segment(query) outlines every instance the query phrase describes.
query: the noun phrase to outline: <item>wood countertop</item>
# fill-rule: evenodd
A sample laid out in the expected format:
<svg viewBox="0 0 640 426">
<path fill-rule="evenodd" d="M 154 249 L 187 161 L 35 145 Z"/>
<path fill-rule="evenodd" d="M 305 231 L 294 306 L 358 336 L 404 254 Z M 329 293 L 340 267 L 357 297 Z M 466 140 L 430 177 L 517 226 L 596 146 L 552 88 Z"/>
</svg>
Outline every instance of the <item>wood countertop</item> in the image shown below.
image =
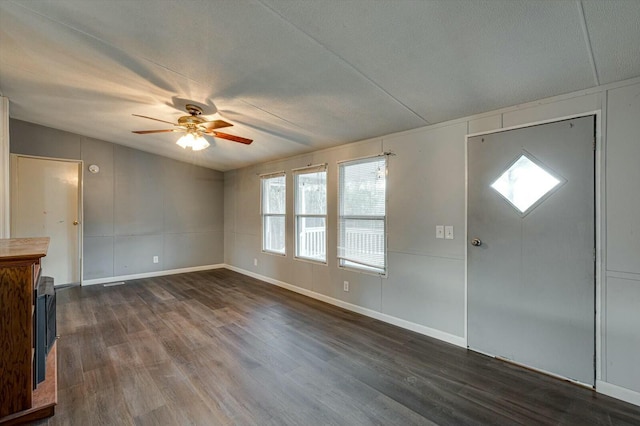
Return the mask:
<svg viewBox="0 0 640 426">
<path fill-rule="evenodd" d="M 46 256 L 50 239 L 49 237 L 41 237 L 37 238 L 22 238 L 0 239 L 0 260 L 13 260 L 34 259 Z"/>
</svg>

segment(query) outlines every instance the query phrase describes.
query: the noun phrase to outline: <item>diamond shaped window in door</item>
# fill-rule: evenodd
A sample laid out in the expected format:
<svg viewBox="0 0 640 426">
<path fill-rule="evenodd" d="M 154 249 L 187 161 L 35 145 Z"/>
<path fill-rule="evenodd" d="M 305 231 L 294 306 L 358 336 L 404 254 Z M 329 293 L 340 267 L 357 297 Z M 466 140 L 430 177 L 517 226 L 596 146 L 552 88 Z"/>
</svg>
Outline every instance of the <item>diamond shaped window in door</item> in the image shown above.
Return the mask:
<svg viewBox="0 0 640 426">
<path fill-rule="evenodd" d="M 556 177 L 547 170 L 533 160 L 532 156 L 523 154 L 514 162 L 507 169 L 491 186 L 494 189 L 510 203 L 523 216 L 527 213 L 546 196 L 559 187 L 564 182 L 560 179 Z"/>
</svg>

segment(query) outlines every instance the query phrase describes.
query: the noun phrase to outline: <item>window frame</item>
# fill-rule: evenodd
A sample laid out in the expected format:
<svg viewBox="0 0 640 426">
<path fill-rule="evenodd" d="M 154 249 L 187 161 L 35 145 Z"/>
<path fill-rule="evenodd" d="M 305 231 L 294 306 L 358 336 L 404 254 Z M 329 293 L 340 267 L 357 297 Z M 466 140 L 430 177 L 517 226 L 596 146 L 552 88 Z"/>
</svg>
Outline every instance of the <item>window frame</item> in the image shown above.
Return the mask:
<svg viewBox="0 0 640 426">
<path fill-rule="evenodd" d="M 280 171 L 271 173 L 260 175 L 260 208 L 262 233 L 262 238 L 261 251 L 264 253 L 282 256 L 287 256 L 287 226 L 286 221 L 287 201 L 286 190 L 287 186 L 286 171 Z M 284 213 L 265 213 L 265 181 L 276 178 L 284 178 L 284 201 Z M 284 222 L 283 231 L 283 236 L 284 246 L 283 251 L 271 250 L 266 247 L 267 237 L 266 239 L 267 228 L 266 223 L 269 218 L 273 218 L 276 217 L 282 217 Z"/>
<path fill-rule="evenodd" d="M 328 216 L 327 209 L 328 203 L 327 199 L 328 195 L 328 166 L 326 162 L 325 164 L 314 165 L 292 170 L 294 182 L 294 212 L 294 230 L 295 234 L 294 241 L 294 258 L 300 260 L 326 265 L 328 257 L 327 249 L 328 235 Z M 302 175 L 315 173 L 324 172 L 325 176 L 325 203 L 324 214 L 306 214 L 298 213 L 298 201 L 299 193 L 298 178 Z M 317 258 L 304 256 L 300 255 L 300 245 L 299 222 L 299 218 L 319 218 L 324 219 L 324 257 L 322 260 Z"/>
<path fill-rule="evenodd" d="M 342 161 L 338 162 L 338 188 L 337 237 L 337 251 L 338 267 L 344 269 L 386 277 L 388 273 L 388 241 L 387 230 L 388 202 L 388 156 L 386 153 L 377 155 Z M 345 166 L 380 161 L 384 161 L 385 194 L 384 197 L 384 216 L 346 215 L 342 215 L 343 195 L 343 171 Z M 346 258 L 340 255 L 340 246 L 343 223 L 344 219 L 361 220 L 370 220 L 382 223 L 383 231 L 383 260 L 384 264 L 382 268 L 353 261 Z"/>
</svg>

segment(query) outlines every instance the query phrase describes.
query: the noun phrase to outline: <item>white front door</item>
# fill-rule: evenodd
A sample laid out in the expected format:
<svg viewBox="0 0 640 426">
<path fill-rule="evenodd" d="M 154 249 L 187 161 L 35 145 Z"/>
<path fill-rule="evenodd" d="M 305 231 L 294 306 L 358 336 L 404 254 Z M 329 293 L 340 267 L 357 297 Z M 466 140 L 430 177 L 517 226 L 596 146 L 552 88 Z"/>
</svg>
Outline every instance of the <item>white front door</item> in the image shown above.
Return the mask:
<svg viewBox="0 0 640 426">
<path fill-rule="evenodd" d="M 587 384 L 594 385 L 595 321 L 595 282 L 594 153 L 593 146 L 595 125 L 593 115 L 569 120 L 468 138 L 468 344 L 470 348 Z"/>
<path fill-rule="evenodd" d="M 58 160 L 12 155 L 11 216 L 11 238 L 30 237 L 50 237 L 50 243 L 47 255 L 42 261 L 43 273 L 54 278 L 55 285 L 61 285 L 80 282 L 80 246 L 81 230 L 80 189 L 81 163 L 77 161 Z"/>
</svg>

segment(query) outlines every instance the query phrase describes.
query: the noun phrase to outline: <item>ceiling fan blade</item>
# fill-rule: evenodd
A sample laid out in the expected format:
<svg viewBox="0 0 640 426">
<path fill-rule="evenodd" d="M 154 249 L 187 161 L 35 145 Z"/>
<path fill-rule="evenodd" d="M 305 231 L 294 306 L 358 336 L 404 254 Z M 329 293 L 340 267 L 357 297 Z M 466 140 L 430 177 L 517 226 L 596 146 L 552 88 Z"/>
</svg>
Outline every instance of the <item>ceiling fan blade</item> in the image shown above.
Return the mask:
<svg viewBox="0 0 640 426">
<path fill-rule="evenodd" d="M 181 132 L 185 130 L 180 128 L 179 128 L 177 129 L 173 129 L 153 130 L 146 130 L 136 131 L 132 131 L 132 133 L 141 134 L 163 133 L 170 132 Z"/>
<path fill-rule="evenodd" d="M 148 119 L 165 123 L 173 125 L 175 125 L 177 124 L 167 121 L 150 117 L 136 114 L 131 114 L 134 116 Z"/>
<path fill-rule="evenodd" d="M 199 125 L 206 129 L 207 132 L 211 132 L 210 131 L 215 129 L 233 126 L 234 125 L 223 120 L 214 120 L 212 121 L 203 122 Z"/>
<path fill-rule="evenodd" d="M 223 139 L 225 139 L 249 145 L 253 142 L 253 140 L 237 136 L 219 132 L 213 131 L 209 132 L 207 132 L 207 134 Z"/>
</svg>

